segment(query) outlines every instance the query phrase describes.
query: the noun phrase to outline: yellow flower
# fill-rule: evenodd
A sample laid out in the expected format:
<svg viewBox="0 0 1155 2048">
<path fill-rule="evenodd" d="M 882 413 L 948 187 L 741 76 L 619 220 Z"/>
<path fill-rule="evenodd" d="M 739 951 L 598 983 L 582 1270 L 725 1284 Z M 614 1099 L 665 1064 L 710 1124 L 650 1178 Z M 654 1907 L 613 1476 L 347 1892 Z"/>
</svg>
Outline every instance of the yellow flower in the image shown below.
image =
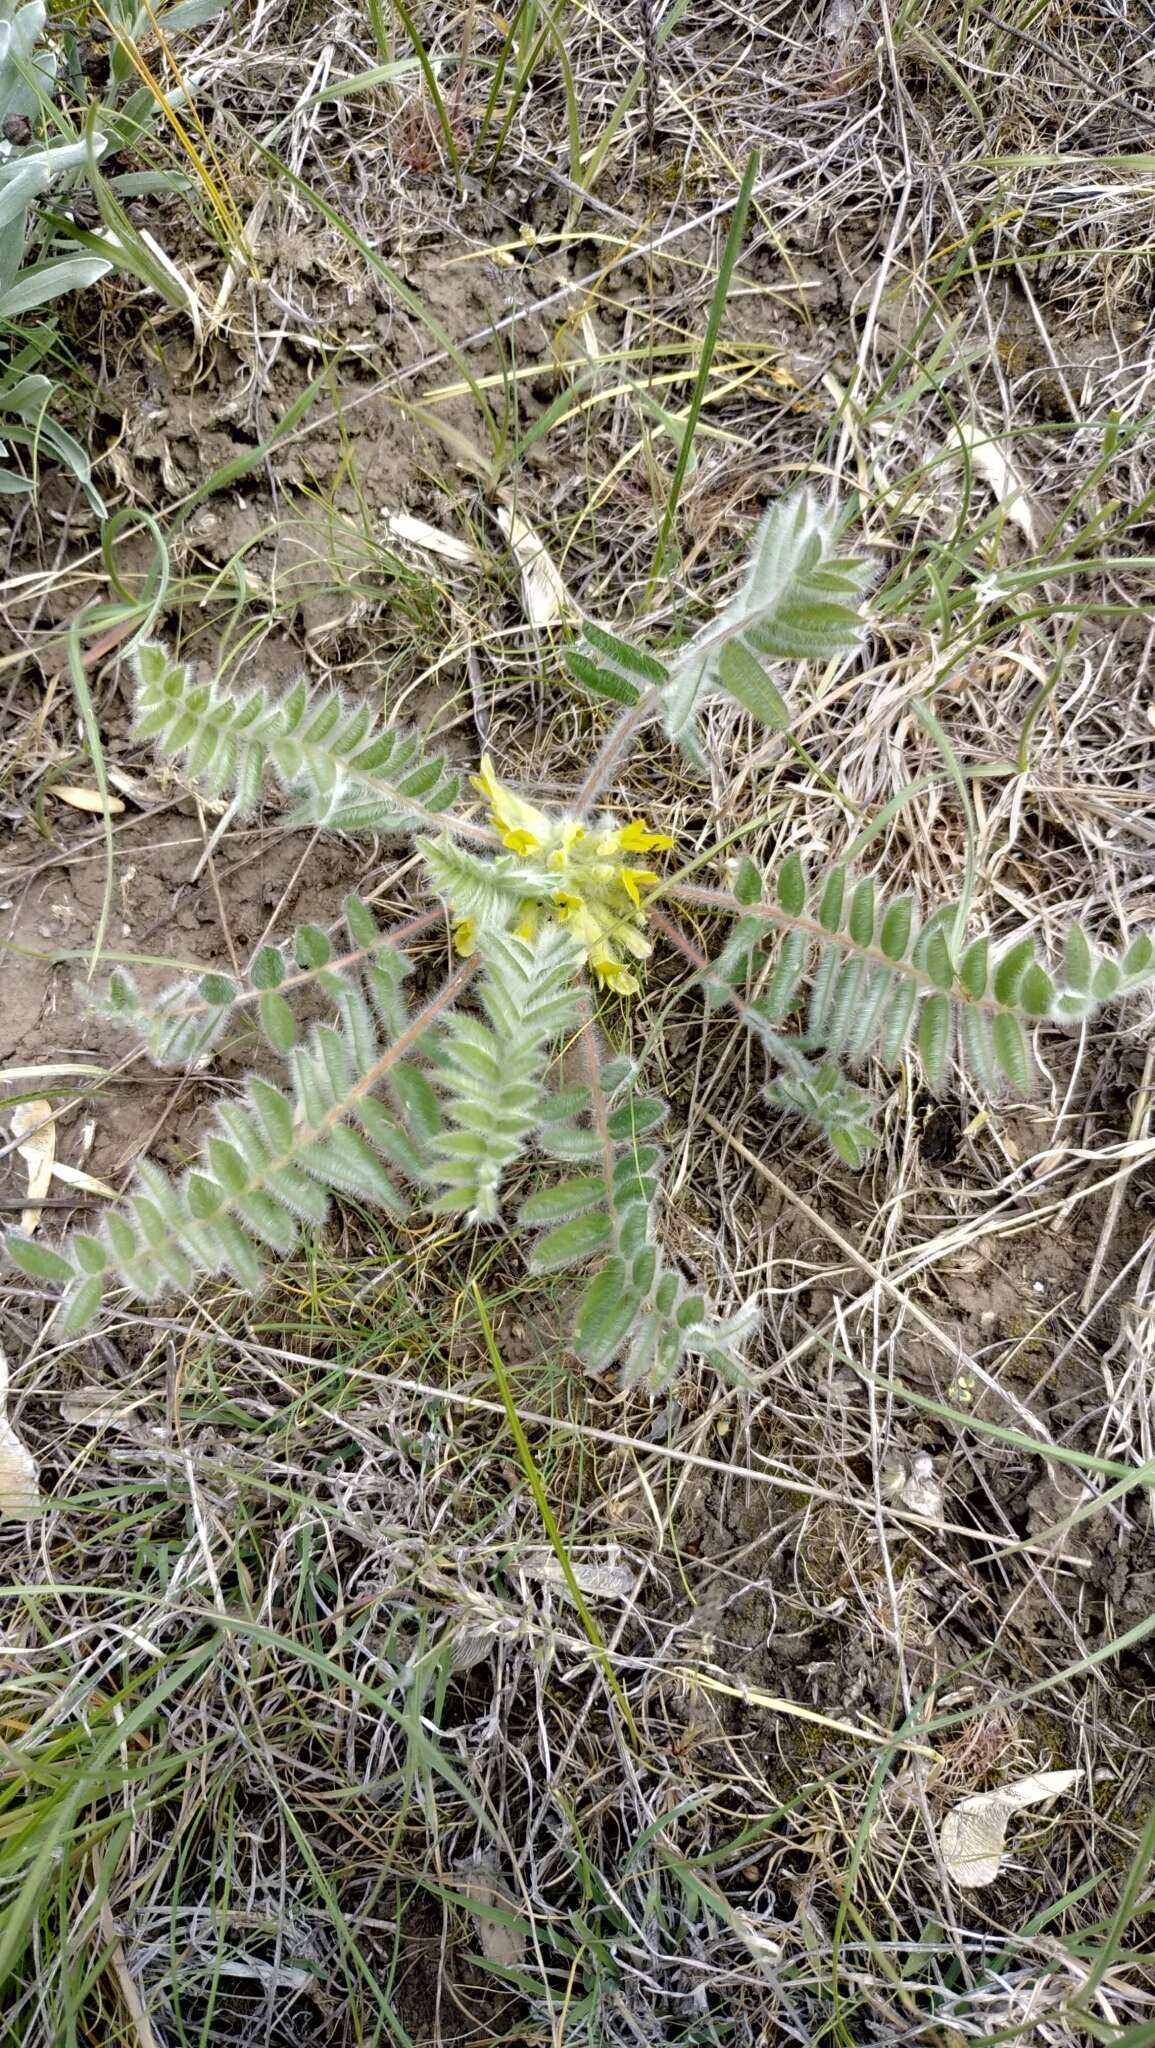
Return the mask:
<svg viewBox="0 0 1155 2048">
<path fill-rule="evenodd" d="M 620 996 L 636 994 L 639 990 L 639 984 L 636 976 L 624 966 L 608 957 L 596 958 L 591 956 L 590 963 L 601 984 Z"/>
<path fill-rule="evenodd" d="M 636 819 L 609 836 L 620 849 L 633 852 L 646 852 L 656 850 L 668 850 L 673 846 L 673 839 L 668 835 L 651 832 L 643 819 Z"/>
<path fill-rule="evenodd" d="M 491 818 L 506 848 L 535 867 L 536 877 L 527 876 L 527 893 L 514 928 L 519 936 L 534 937 L 550 910 L 571 935 L 600 984 L 621 995 L 636 994 L 639 984 L 626 959 L 647 959 L 653 949 L 645 933 L 641 891 L 660 882 L 656 870 L 630 863 L 621 856 L 664 850 L 674 844 L 668 835 L 652 832 L 643 818 L 619 827 L 606 826 L 590 831 L 579 819 L 563 814 L 550 816 L 499 783 L 487 755 L 473 786 L 488 799 Z M 458 951 L 471 951 L 476 940 L 472 919 L 463 919 L 454 932 Z M 558 879 L 547 895 L 543 891 L 542 867 Z"/>
<path fill-rule="evenodd" d="M 489 799 L 492 821 L 498 829 L 507 848 L 522 857 L 540 850 L 551 834 L 551 822 L 545 814 L 504 786 L 496 779 L 490 757 L 484 755 L 479 776 L 471 778 L 475 788 Z"/>
<path fill-rule="evenodd" d="M 559 822 L 557 830 L 558 842 L 548 856 L 548 863 L 551 868 L 558 870 L 565 870 L 569 864 L 572 850 L 587 839 L 586 828 L 577 820 L 571 817 L 564 817 Z"/>
<path fill-rule="evenodd" d="M 533 942 L 541 929 L 545 916 L 545 909 L 535 901 L 527 901 L 521 908 L 519 919 L 513 928 L 516 937 Z"/>
<path fill-rule="evenodd" d="M 454 926 L 452 936 L 455 949 L 462 957 L 470 957 L 476 951 L 476 921 L 471 918 L 463 918 Z"/>
<path fill-rule="evenodd" d="M 640 886 L 659 883 L 660 877 L 656 872 L 624 866 L 620 869 L 620 876 L 627 893 L 634 904 L 640 908 Z"/>
</svg>

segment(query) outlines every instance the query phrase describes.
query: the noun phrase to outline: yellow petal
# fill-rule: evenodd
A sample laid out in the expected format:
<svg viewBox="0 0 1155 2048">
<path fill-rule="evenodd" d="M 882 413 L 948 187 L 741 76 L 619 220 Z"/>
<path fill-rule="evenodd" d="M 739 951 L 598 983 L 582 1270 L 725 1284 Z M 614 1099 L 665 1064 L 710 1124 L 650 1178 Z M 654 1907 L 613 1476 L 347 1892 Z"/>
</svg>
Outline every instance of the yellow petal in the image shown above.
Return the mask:
<svg viewBox="0 0 1155 2048">
<path fill-rule="evenodd" d="M 539 838 L 531 831 L 522 827 L 510 829 L 501 829 L 502 840 L 507 849 L 524 858 L 537 849 L 540 844 Z M 505 823 L 495 815 L 495 822 L 501 827 Z"/>
<path fill-rule="evenodd" d="M 673 844 L 672 838 L 668 835 L 651 831 L 643 818 L 632 821 L 617 833 L 618 844 L 625 850 L 639 852 L 669 849 Z"/>
<path fill-rule="evenodd" d="M 635 905 L 641 907 L 640 887 L 658 883 L 660 879 L 659 875 L 653 871 L 623 866 L 620 871 L 620 878 L 628 896 Z"/>
<path fill-rule="evenodd" d="M 591 965 L 601 985 L 622 996 L 638 993 L 639 985 L 637 979 L 623 964 L 606 956 L 591 960 Z"/>
<path fill-rule="evenodd" d="M 494 773 L 491 758 L 485 753 L 482 758 L 480 773 L 476 776 L 470 778 L 473 786 L 492 803 L 497 801 L 501 793 L 501 787 Z"/>
<path fill-rule="evenodd" d="M 510 850 L 523 857 L 538 847 L 549 831 L 549 822 L 544 813 L 518 796 L 499 781 L 494 772 L 491 759 L 486 753 L 482 760 L 480 775 L 471 779 L 474 787 L 489 800 L 492 820 L 502 833 L 503 842 Z"/>
<path fill-rule="evenodd" d="M 458 922 L 453 931 L 453 942 L 456 952 L 463 957 L 469 957 L 476 949 L 476 926 L 473 918 L 465 918 Z"/>
<path fill-rule="evenodd" d="M 606 939 L 601 923 L 587 904 L 579 901 L 559 910 L 559 920 L 564 923 L 572 938 L 582 949 L 587 958 L 591 958 L 595 952 L 602 953 L 606 951 Z"/>
<path fill-rule="evenodd" d="M 587 837 L 586 829 L 577 819 L 563 818 L 560 822 L 560 842 L 554 846 L 548 857 L 548 865 L 556 871 L 566 870 L 573 864 L 573 860 L 582 861 L 582 856 L 575 851 Z M 555 835 L 559 829 L 556 824 L 554 828 Z"/>
</svg>

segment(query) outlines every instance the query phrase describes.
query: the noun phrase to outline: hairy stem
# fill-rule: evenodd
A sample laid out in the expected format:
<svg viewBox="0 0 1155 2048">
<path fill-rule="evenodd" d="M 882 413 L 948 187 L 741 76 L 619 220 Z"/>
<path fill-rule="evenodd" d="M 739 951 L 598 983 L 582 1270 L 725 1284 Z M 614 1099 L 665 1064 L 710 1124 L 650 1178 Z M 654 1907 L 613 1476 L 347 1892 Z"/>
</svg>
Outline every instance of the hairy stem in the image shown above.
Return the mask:
<svg viewBox="0 0 1155 2048">
<path fill-rule="evenodd" d="M 579 1003 L 580 1027 L 579 1042 L 582 1064 L 591 1099 L 591 1115 L 600 1143 L 603 1175 L 612 1211 L 614 1155 L 613 1144 L 609 1134 L 607 1110 L 591 1006 L 588 994 L 583 990 Z"/>
<path fill-rule="evenodd" d="M 694 942 L 669 918 L 654 905 L 647 905 L 648 921 L 654 925 L 694 968 L 696 973 L 701 975 L 709 972 L 711 964 L 708 958 Z"/>
<path fill-rule="evenodd" d="M 647 691 L 617 721 L 607 735 L 574 800 L 573 809 L 577 816 L 584 817 L 609 780 L 622 755 L 637 732 L 660 713 L 662 690 L 654 688 Z"/>
</svg>

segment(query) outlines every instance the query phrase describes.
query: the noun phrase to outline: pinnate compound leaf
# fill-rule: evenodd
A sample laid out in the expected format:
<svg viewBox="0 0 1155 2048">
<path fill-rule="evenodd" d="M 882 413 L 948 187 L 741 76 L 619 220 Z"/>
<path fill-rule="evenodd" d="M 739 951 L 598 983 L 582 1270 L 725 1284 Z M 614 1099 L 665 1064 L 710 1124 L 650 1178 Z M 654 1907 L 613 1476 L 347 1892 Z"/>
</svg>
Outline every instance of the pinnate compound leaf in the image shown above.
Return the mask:
<svg viewBox="0 0 1155 2048">
<path fill-rule="evenodd" d="M 733 599 L 690 645 L 671 661 L 670 679 L 664 690 L 666 731 L 694 757 L 700 751 L 696 736 L 697 710 L 703 699 L 719 690 L 731 696 L 771 730 L 788 730 L 790 712 L 781 691 L 765 672 L 770 660 L 824 662 L 852 651 L 862 638 L 860 606 L 867 579 L 866 564 L 836 554 L 837 521 L 808 489 L 771 506 L 756 532 L 741 585 Z"/>
</svg>

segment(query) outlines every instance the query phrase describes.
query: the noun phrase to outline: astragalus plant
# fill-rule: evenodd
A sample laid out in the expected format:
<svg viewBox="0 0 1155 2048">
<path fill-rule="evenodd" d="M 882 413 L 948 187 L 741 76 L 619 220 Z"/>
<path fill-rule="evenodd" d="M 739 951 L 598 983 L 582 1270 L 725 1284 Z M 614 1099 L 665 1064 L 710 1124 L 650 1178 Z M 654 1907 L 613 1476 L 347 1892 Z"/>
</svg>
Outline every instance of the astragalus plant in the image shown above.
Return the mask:
<svg viewBox="0 0 1155 2048">
<path fill-rule="evenodd" d="M 299 683 L 282 697 L 198 680 L 155 643 L 136 651 L 136 730 L 236 818 L 251 812 L 270 781 L 292 794 L 300 826 L 412 836 L 434 906 L 405 925 L 383 932 L 360 897 L 348 898 L 341 944 L 312 924 L 254 955 L 244 984 L 217 972 L 181 982 L 147 1005 L 126 972 L 114 974 L 106 1004 L 166 1067 L 204 1063 L 235 1013 L 248 1007 L 284 1066 L 283 1086 L 254 1074 L 240 1097 L 222 1104 L 196 1164 L 177 1178 L 144 1161 L 126 1205 L 57 1249 L 14 1235 L 8 1247 L 25 1272 L 63 1286 L 62 1330 L 83 1328 L 113 1289 L 148 1298 L 194 1290 L 199 1275 L 224 1270 L 245 1290 L 260 1289 L 266 1255 L 289 1256 L 302 1233 L 322 1228 L 334 1195 L 514 1228 L 536 1273 L 575 1269 L 573 1350 L 594 1371 L 621 1359 L 627 1380 L 662 1387 L 692 1353 L 733 1379 L 759 1315 L 756 1300 L 724 1318 L 663 1254 L 658 1216 L 665 1110 L 631 1060 L 612 1053 L 613 1004 L 635 996 L 658 930 L 691 960 L 709 1005 L 731 1004 L 763 1052 L 769 1100 L 818 1124 L 841 1159 L 856 1168 L 873 1142 L 871 1096 L 852 1074 L 916 1056 L 934 1089 L 958 1059 L 982 1092 L 1028 1085 L 1033 1028 L 1078 1020 L 1152 976 L 1155 946 L 1142 935 L 1120 956 L 1099 949 L 1073 919 L 1061 964 L 1043 965 L 1030 937 L 968 931 L 966 905 L 885 898 L 871 877 L 836 868 L 810 876 L 794 853 L 769 875 L 741 859 L 729 891 L 662 877 L 669 837 L 599 807 L 637 735 L 657 723 L 692 762 L 703 764 L 702 703 L 721 692 L 769 728 L 789 729 L 790 709 L 766 664 L 823 663 L 852 654 L 860 638 L 865 565 L 841 549 L 836 519 L 806 492 L 776 506 L 760 525 L 738 593 L 703 633 L 662 660 L 589 622 L 568 661 L 575 680 L 622 709 L 584 783 L 566 806 L 542 806 L 504 785 L 484 758 L 464 804 L 457 774 L 413 734 L 375 724 L 367 706 Z M 436 923 L 448 910 L 454 958 L 442 988 L 418 1007 L 407 999 L 407 942 Z M 679 929 L 679 905 L 729 924 L 713 960 Z M 308 984 L 328 1017 L 302 1032 L 293 999 Z M 502 1213 L 512 1178 L 521 1193 L 515 1214 Z"/>
</svg>

